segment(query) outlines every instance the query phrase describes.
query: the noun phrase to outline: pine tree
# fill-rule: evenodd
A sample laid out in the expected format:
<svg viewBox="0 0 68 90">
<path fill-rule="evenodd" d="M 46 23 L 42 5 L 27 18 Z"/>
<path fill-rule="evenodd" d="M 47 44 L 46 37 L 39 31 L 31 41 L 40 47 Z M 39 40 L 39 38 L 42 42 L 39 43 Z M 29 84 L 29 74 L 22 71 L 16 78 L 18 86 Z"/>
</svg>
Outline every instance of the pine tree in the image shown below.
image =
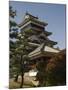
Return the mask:
<svg viewBox="0 0 68 90">
<path fill-rule="evenodd" d="M 30 47 L 28 41 L 28 33 L 31 33 L 28 31 L 25 32 L 24 30 L 23 33 L 20 31 L 19 32 L 17 24 L 14 20 L 15 15 L 16 17 L 16 11 L 13 11 L 13 8 L 11 7 L 10 6 L 9 11 L 10 18 L 9 25 L 10 23 L 9 27 L 10 25 L 9 29 L 11 29 L 9 31 L 10 35 L 9 33 L 10 41 L 10 78 L 12 75 L 12 78 L 15 74 L 15 80 L 13 80 L 17 82 L 18 78 L 18 77 L 20 74 L 22 78 L 20 88 L 22 88 L 24 82 L 24 78 L 23 77 L 25 72 L 29 70 L 29 67 L 28 67 L 30 60 L 29 62 L 30 58 L 28 56 L 29 51 Z"/>
<path fill-rule="evenodd" d="M 18 58 L 15 62 L 15 64 L 18 63 L 16 64 L 20 67 L 18 67 L 20 72 L 19 72 L 21 75 L 22 79 L 21 83 L 20 88 L 22 88 L 24 79 L 23 78 L 25 72 L 28 71 L 28 70 L 29 69 L 24 66 L 28 65 L 29 61 L 28 52 L 29 46 L 27 37 L 27 33 L 26 35 L 24 31 L 21 35 L 21 33 L 19 33 L 17 43 L 16 41 L 16 46 L 15 53 L 18 57 L 19 55 L 19 61 Z"/>
<path fill-rule="evenodd" d="M 9 66 L 10 70 L 9 69 L 10 74 L 9 72 L 11 78 L 13 75 L 13 70 L 14 56 L 14 51 L 16 47 L 15 44 L 16 44 L 16 40 L 18 33 L 18 29 L 17 24 L 14 20 L 14 19 L 16 15 L 16 10 L 15 12 L 11 6 L 9 8 L 9 43 L 10 47 L 9 45 L 10 49 L 10 61 L 8 62 L 10 62 Z"/>
</svg>

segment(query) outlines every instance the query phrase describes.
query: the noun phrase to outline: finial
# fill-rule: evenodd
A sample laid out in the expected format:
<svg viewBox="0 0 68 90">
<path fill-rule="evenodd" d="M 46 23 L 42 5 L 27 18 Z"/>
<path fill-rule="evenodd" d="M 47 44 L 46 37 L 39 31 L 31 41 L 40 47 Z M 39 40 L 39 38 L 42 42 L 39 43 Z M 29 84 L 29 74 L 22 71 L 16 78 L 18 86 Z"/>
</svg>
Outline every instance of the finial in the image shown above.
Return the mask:
<svg viewBox="0 0 68 90">
<path fill-rule="evenodd" d="M 28 19 L 29 18 L 29 14 L 27 10 L 25 14 L 25 19 Z"/>
</svg>

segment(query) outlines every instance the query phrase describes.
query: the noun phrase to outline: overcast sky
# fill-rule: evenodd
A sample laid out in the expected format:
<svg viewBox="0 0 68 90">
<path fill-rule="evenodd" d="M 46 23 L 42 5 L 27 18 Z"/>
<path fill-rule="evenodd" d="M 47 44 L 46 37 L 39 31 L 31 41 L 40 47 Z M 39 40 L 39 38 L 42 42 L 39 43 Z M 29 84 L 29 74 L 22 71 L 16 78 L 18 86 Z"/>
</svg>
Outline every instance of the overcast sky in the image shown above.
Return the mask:
<svg viewBox="0 0 68 90">
<path fill-rule="evenodd" d="M 51 32 L 54 33 L 50 36 L 49 37 L 51 40 L 56 41 L 58 42 L 57 46 L 56 44 L 55 47 L 59 47 L 60 49 L 64 49 L 65 47 L 65 43 L 66 35 L 65 37 L 66 29 L 65 31 L 66 26 L 65 28 L 66 23 L 65 19 L 66 17 L 66 13 L 65 12 L 66 6 L 63 4 L 53 4 L 41 3 L 37 3 L 23 2 L 14 1 L 10 1 L 9 5 L 13 7 L 13 9 L 17 11 L 17 17 L 15 17 L 16 22 L 20 24 L 23 20 L 23 18 L 26 12 L 27 11 L 33 15 L 36 16 L 38 16 L 40 19 L 41 20 L 48 23 L 48 27 L 47 25 L 46 30 Z"/>
</svg>

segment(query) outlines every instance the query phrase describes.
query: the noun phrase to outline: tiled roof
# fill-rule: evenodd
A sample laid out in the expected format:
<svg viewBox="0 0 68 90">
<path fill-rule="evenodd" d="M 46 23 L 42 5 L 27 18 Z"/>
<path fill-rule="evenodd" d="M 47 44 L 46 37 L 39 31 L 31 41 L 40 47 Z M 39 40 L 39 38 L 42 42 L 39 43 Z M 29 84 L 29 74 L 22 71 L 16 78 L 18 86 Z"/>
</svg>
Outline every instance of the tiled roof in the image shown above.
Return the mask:
<svg viewBox="0 0 68 90">
<path fill-rule="evenodd" d="M 48 54 L 52 53 L 56 53 L 60 52 L 60 51 L 54 48 L 47 46 L 46 47 L 44 43 L 42 44 L 36 49 L 30 53 L 29 54 L 28 56 L 31 57 L 35 57 L 37 55 L 43 54 L 41 53 L 44 52 L 46 54 L 50 53 Z"/>
<path fill-rule="evenodd" d="M 24 20 L 21 24 L 17 25 L 20 27 L 30 21 L 33 21 L 34 22 L 45 26 L 49 24 L 38 19 L 38 17 L 33 16 L 29 14 L 28 13 L 29 17 L 25 19 Z M 26 15 L 25 14 L 25 16 L 26 16 Z"/>
</svg>

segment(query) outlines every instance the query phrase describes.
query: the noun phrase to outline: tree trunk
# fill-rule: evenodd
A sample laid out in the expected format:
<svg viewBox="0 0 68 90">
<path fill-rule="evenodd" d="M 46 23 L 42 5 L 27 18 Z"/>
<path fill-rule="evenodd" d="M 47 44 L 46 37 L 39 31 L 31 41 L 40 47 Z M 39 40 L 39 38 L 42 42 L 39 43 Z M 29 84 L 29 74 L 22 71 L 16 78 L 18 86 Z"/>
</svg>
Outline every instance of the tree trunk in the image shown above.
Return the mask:
<svg viewBox="0 0 68 90">
<path fill-rule="evenodd" d="M 22 88 L 24 81 L 24 73 L 22 72 L 21 76 L 22 80 L 21 81 L 20 88 Z"/>
<path fill-rule="evenodd" d="M 16 83 L 18 80 L 18 74 L 17 74 L 14 80 Z"/>
<path fill-rule="evenodd" d="M 22 54 L 21 56 L 21 69 L 20 67 L 21 71 L 21 81 L 20 88 L 22 88 L 24 80 L 24 68 L 23 64 L 24 66 L 24 61 L 22 59 Z"/>
</svg>

